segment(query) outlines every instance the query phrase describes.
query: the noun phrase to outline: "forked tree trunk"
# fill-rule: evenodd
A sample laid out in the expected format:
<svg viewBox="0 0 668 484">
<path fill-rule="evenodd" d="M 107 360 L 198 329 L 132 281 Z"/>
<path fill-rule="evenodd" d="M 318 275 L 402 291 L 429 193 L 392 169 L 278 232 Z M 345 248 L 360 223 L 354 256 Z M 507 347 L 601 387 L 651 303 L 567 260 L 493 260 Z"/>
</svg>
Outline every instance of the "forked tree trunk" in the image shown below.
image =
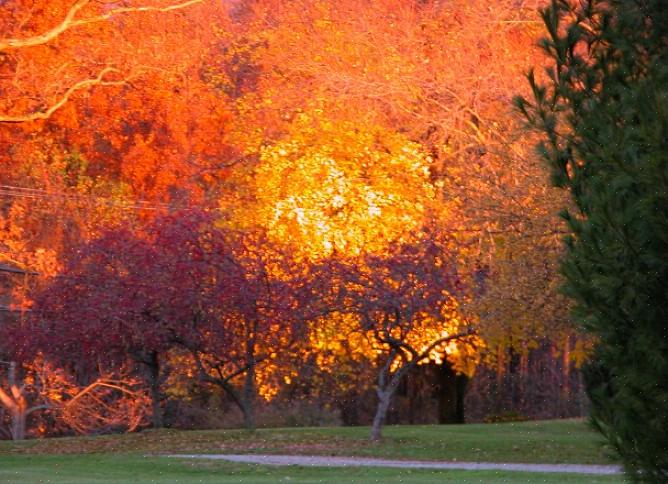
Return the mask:
<svg viewBox="0 0 668 484">
<path fill-rule="evenodd" d="M 25 439 L 26 431 L 26 424 L 28 412 L 28 406 L 24 391 L 23 386 L 19 381 L 19 376 L 17 373 L 17 363 L 11 362 L 9 366 L 8 382 L 10 389 L 10 395 L 7 395 L 9 402 L 8 406 L 12 419 L 11 428 L 12 440 L 21 440 Z M 4 402 L 7 398 L 3 398 Z"/>
<path fill-rule="evenodd" d="M 17 374 L 17 364 L 11 361 L 9 365 L 8 379 L 9 393 L 0 388 L 0 404 L 4 406 L 9 412 L 11 417 L 11 424 L 10 431 L 12 440 L 23 440 L 26 436 L 27 418 L 34 411 L 47 408 L 47 405 L 38 405 L 33 407 L 29 407 L 27 398 L 25 397 L 24 387 Z"/>
<path fill-rule="evenodd" d="M 378 373 L 377 393 L 378 397 L 378 404 L 372 425 L 370 437 L 372 441 L 379 441 L 382 436 L 382 426 L 385 420 L 392 399 L 403 377 L 418 364 L 428 358 L 430 351 L 447 342 L 471 335 L 474 332 L 470 329 L 464 332 L 447 336 L 433 341 L 420 353 L 404 343 L 389 336 L 383 342 L 394 344 L 385 363 Z M 392 366 L 397 362 L 401 363 L 399 367 L 392 372 Z M 407 350 L 410 354 L 406 354 Z"/>
<path fill-rule="evenodd" d="M 382 436 L 382 427 L 385 422 L 388 411 L 393 397 L 397 389 L 402 378 L 417 364 L 414 360 L 406 363 L 393 373 L 390 373 L 390 368 L 395 356 L 391 356 L 379 373 L 377 391 L 378 399 L 378 403 L 372 424 L 370 437 L 372 441 L 376 442 L 380 440 Z"/>
<path fill-rule="evenodd" d="M 378 404 L 371 428 L 371 440 L 376 442 L 380 440 L 382 436 L 382 427 L 385 421 L 394 392 L 394 388 L 389 388 L 384 391 L 378 391 Z"/>
<path fill-rule="evenodd" d="M 253 359 L 250 364 L 241 371 L 227 377 L 219 376 L 213 376 L 207 371 L 196 353 L 193 353 L 199 369 L 200 378 L 204 381 L 219 386 L 231 399 L 243 415 L 244 427 L 249 430 L 254 430 L 256 425 L 255 418 L 255 414 L 256 370 L 257 362 Z M 243 389 L 239 389 L 230 383 L 230 380 L 242 373 L 245 373 Z"/>
</svg>

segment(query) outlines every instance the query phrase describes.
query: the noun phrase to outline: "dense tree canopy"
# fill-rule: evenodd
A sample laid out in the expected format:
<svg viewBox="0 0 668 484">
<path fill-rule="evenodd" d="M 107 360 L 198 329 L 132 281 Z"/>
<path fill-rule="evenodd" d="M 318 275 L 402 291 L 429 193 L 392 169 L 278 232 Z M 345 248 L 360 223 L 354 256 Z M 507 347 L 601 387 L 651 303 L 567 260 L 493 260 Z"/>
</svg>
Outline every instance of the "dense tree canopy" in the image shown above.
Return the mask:
<svg viewBox="0 0 668 484">
<path fill-rule="evenodd" d="M 535 1 L 430 1 L 211 0 L 33 1 L 7 0 L 0 7 L 0 262 L 39 273 L 30 277 L 1 277 L 2 304 L 10 309 L 2 324 L 11 343 L 0 347 L 4 359 L 21 361 L 26 374 L 49 367 L 83 388 L 98 377 L 127 379 L 124 388 L 150 398 L 154 425 L 173 422 L 200 425 L 239 423 L 252 427 L 276 409 L 317 408 L 313 415 L 335 414 L 341 398 L 356 400 L 356 423 L 400 419 L 393 397 L 407 392 L 408 379 L 430 365 L 472 380 L 474 419 L 508 411 L 547 416 L 578 414 L 578 373 L 588 342 L 569 325 L 566 302 L 557 294 L 560 225 L 552 216 L 566 197 L 546 184 L 542 165 L 530 154 L 533 140 L 509 105 L 528 66 L 544 62 L 535 44 L 541 28 Z"/>
</svg>

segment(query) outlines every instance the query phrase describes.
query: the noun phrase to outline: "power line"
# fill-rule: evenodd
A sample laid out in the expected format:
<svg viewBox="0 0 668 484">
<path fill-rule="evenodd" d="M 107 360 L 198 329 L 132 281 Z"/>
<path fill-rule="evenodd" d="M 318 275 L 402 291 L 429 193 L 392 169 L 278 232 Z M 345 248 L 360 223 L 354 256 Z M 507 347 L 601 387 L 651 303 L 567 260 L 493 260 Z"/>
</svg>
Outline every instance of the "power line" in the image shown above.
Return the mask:
<svg viewBox="0 0 668 484">
<path fill-rule="evenodd" d="M 41 189 L 30 188 L 10 185 L 0 185 L 0 197 L 15 198 L 23 198 L 37 200 L 59 200 L 80 202 L 85 201 L 125 209 L 148 210 L 156 211 L 163 210 L 191 210 L 195 208 L 204 208 L 219 211 L 224 211 L 219 207 L 212 207 L 199 204 L 195 205 L 178 205 L 162 202 L 151 202 L 142 200 L 124 201 L 108 197 L 82 194 L 72 194 L 60 192 L 53 192 Z M 256 193 L 250 196 L 235 196 L 231 194 L 222 193 L 217 196 L 219 200 L 231 201 L 266 200 L 272 200 L 276 197 Z M 294 201 L 305 200 L 315 200 L 320 201 L 323 197 L 301 194 L 293 197 Z M 385 204 L 396 204 L 403 197 L 385 197 L 377 201 Z M 349 180 L 358 180 L 365 181 L 370 177 L 343 177 Z"/>
<path fill-rule="evenodd" d="M 149 210 L 184 209 L 187 207 L 179 207 L 165 203 L 157 202 L 150 202 L 142 200 L 128 201 L 124 201 L 108 197 L 99 196 L 46 191 L 47 190 L 7 185 L 0 185 L 0 196 L 11 198 L 23 198 L 37 200 L 54 200 L 73 201 L 77 202 L 84 201 L 92 202 L 97 204 L 104 205 L 126 209 Z"/>
<path fill-rule="evenodd" d="M 124 210 L 151 211 L 191 211 L 197 209 L 201 209 L 219 212 L 225 212 L 226 208 L 201 204 L 176 205 L 164 202 L 152 202 L 143 200 L 125 201 L 108 197 L 83 194 L 72 194 L 4 184 L 0 184 L 0 197 L 50 201 L 54 200 L 80 202 L 90 202 L 96 204 Z M 300 202 L 309 201 L 321 202 L 328 197 L 322 196 L 301 194 L 289 197 L 275 197 L 259 193 L 235 195 L 228 193 L 217 194 L 217 199 L 222 201 L 242 203 L 264 200 L 271 200 L 277 202 L 284 202 L 289 198 L 298 206 Z M 372 201 L 383 205 L 379 208 L 386 208 L 392 205 L 396 206 L 411 201 L 403 197 L 395 197 L 387 196 L 386 190 L 382 190 L 381 197 Z M 459 228 L 446 231 L 452 233 L 501 233 L 514 232 L 514 230 L 487 230 L 480 228 Z M 372 177 L 343 177 L 349 180 L 360 180 L 365 181 Z M 562 231 L 549 231 L 549 234 L 542 233 L 534 235 L 539 237 L 556 233 L 562 233 Z M 352 199 L 358 199 L 364 194 L 358 193 Z M 316 210 L 312 208 L 306 208 L 306 211 Z M 49 207 L 56 211 L 58 207 Z M 368 187 L 373 190 L 374 186 Z"/>
</svg>

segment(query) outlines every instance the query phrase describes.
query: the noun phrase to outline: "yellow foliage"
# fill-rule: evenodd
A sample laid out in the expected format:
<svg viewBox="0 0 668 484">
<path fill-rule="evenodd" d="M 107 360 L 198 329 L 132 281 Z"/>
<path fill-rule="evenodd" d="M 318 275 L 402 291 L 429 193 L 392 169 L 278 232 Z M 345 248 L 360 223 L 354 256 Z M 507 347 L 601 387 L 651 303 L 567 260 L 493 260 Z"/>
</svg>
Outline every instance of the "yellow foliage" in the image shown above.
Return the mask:
<svg viewBox="0 0 668 484">
<path fill-rule="evenodd" d="M 316 362 L 321 370 L 330 371 L 334 368 L 339 368 L 343 360 L 357 362 L 373 360 L 388 351 L 374 339 L 373 331 L 364 332 L 359 331 L 358 315 L 336 313 L 313 323 L 309 336 L 310 347 L 316 351 Z M 478 335 L 472 335 L 464 339 L 450 341 L 432 349 L 427 358 L 419 362 L 420 365 L 432 362 L 441 365 L 446 359 L 456 372 L 471 377 L 480 361 L 480 351 L 484 346 L 484 342 Z M 437 321 L 432 318 L 422 318 L 418 316 L 404 340 L 406 344 L 414 348 L 420 353 L 427 349 L 432 342 L 463 330 L 467 325 L 460 319 L 456 306 L 444 309 L 442 320 Z M 393 372 L 401 363 L 400 359 L 394 361 Z"/>
<path fill-rule="evenodd" d="M 299 113 L 292 124 L 288 136 L 282 141 L 263 148 L 260 153 L 260 162 L 254 174 L 257 204 L 256 221 L 268 229 L 270 236 L 279 242 L 291 244 L 304 256 L 315 259 L 335 253 L 351 255 L 382 252 L 390 242 L 406 239 L 421 226 L 435 197 L 435 189 L 429 179 L 429 160 L 418 144 L 411 142 L 402 135 L 370 125 L 348 121 L 331 121 L 315 114 Z"/>
</svg>

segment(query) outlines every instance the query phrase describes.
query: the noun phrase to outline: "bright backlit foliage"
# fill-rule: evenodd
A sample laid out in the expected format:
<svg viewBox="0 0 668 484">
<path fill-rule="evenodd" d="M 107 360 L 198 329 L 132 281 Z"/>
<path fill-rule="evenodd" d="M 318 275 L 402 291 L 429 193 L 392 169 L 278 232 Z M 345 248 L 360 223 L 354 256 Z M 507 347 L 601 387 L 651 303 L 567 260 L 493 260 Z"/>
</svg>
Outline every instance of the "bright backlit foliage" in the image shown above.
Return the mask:
<svg viewBox="0 0 668 484">
<path fill-rule="evenodd" d="M 286 139 L 263 149 L 255 176 L 261 223 L 267 227 L 272 238 L 293 244 L 304 255 L 310 258 L 318 258 L 336 253 L 342 255 L 357 255 L 363 252 L 376 253 L 383 251 L 390 242 L 406 240 L 412 232 L 421 226 L 435 195 L 435 189 L 429 180 L 429 159 L 417 144 L 411 142 L 401 135 L 377 127 L 349 121 L 329 121 L 316 118 L 314 114 L 301 113 L 296 118 Z"/>
</svg>

